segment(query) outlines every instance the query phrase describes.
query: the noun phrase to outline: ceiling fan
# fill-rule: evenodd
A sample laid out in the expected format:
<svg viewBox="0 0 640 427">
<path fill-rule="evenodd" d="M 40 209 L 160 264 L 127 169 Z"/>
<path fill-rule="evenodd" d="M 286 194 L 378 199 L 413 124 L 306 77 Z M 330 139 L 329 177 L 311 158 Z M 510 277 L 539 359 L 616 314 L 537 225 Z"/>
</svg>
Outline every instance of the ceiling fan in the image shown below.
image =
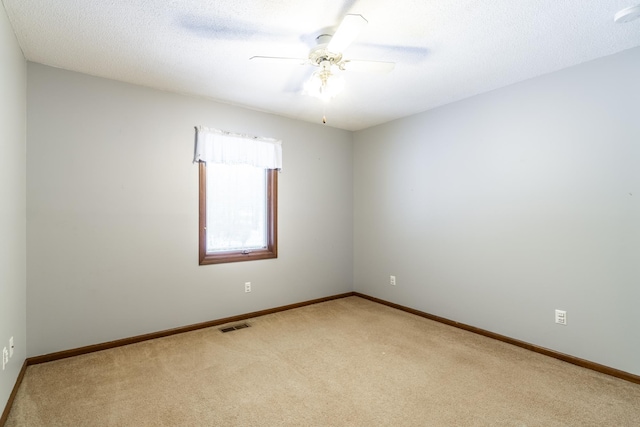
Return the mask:
<svg viewBox="0 0 640 427">
<path fill-rule="evenodd" d="M 343 71 L 387 73 L 393 70 L 395 62 L 345 59 L 342 53 L 355 39 L 368 22 L 361 14 L 347 14 L 334 34 L 322 34 L 316 37 L 317 45 L 311 49 L 307 58 L 276 57 L 264 56 L 252 56 L 250 60 L 271 60 L 292 62 L 301 65 L 311 65 L 319 68 L 305 85 L 304 92 L 309 95 L 317 97 L 325 101 L 329 100 L 339 93 L 344 84 L 341 76 L 336 74 L 338 70 Z"/>
</svg>

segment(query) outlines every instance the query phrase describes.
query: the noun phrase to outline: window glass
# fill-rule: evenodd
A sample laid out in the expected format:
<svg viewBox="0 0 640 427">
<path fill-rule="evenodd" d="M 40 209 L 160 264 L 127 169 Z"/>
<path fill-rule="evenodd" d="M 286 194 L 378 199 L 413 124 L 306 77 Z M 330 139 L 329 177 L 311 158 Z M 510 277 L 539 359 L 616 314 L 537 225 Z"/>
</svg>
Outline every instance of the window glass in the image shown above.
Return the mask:
<svg viewBox="0 0 640 427">
<path fill-rule="evenodd" d="M 248 165 L 230 165 L 200 162 L 199 258 L 201 265 L 273 258 L 277 258 L 277 171 Z"/>
<path fill-rule="evenodd" d="M 208 164 L 207 169 L 207 196 L 206 249 L 208 254 L 212 252 L 259 249 L 267 248 L 266 224 L 267 220 L 266 191 L 266 173 L 265 169 L 247 165 Z"/>
</svg>

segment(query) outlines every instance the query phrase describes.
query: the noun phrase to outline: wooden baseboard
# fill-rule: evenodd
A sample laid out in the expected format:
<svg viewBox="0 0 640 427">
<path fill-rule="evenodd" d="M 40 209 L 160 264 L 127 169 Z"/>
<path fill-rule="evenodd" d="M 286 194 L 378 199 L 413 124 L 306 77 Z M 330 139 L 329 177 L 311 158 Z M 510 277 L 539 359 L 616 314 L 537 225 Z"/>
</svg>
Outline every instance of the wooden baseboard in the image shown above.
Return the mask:
<svg viewBox="0 0 640 427">
<path fill-rule="evenodd" d="M 634 383 L 640 384 L 640 376 L 542 347 L 472 326 L 427 313 L 357 292 L 346 293 L 278 307 L 176 328 L 98 344 L 27 358 L 24 363 L 11 395 L 0 420 L 0 427 L 4 425 L 12 404 L 25 372 L 27 366 L 38 364 L 122 346 L 191 331 L 249 319 L 332 300 L 353 296 L 359 297 L 422 317 L 488 337 L 573 364 Z"/>
<path fill-rule="evenodd" d="M 4 426 L 7 420 L 12 406 L 19 388 L 21 384 L 27 368 L 28 364 L 26 360 L 25 360 L 22 366 L 13 388 L 11 393 L 0 418 L 0 427 Z"/>
<path fill-rule="evenodd" d="M 216 326 L 223 324 L 242 321 L 252 318 L 284 311 L 327 301 L 353 296 L 353 292 L 346 293 L 312 300 L 264 310 L 205 322 L 171 329 L 122 339 L 88 346 L 33 357 L 27 358 L 27 365 L 33 365 L 62 359 L 118 347 L 154 339 Z"/>
<path fill-rule="evenodd" d="M 465 330 L 494 339 L 523 348 L 579 366 L 595 371 L 619 378 L 635 383 L 640 384 L 640 376 L 636 375 L 610 367 L 559 352 L 522 341 L 479 328 L 454 321 L 407 307 L 363 294 L 355 291 L 353 295 L 378 303 L 429 319 Z"/>
</svg>

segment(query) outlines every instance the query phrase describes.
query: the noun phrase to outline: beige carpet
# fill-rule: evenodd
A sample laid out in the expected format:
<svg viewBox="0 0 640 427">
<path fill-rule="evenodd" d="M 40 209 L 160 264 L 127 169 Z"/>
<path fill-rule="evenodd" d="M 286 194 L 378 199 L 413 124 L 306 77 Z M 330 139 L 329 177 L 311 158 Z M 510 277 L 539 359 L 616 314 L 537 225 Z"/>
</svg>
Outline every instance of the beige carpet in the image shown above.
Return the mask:
<svg viewBox="0 0 640 427">
<path fill-rule="evenodd" d="M 251 327 L 224 334 L 215 327 L 64 360 L 28 367 L 6 426 L 456 426 L 640 426 L 640 386 L 601 374 L 356 297 L 350 297 L 248 320 Z"/>
</svg>

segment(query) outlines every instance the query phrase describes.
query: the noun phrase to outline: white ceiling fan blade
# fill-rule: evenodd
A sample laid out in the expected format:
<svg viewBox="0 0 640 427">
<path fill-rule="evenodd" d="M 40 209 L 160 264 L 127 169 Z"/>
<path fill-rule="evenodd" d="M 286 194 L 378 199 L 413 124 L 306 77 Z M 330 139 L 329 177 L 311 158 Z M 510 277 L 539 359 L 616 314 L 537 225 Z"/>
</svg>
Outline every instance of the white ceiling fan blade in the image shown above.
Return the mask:
<svg viewBox="0 0 640 427">
<path fill-rule="evenodd" d="M 261 56 L 254 56 L 248 59 L 255 60 L 273 62 L 273 63 L 277 62 L 282 63 L 293 63 L 301 65 L 309 64 L 309 59 L 307 58 L 282 57 Z"/>
<path fill-rule="evenodd" d="M 342 64 L 342 68 L 347 71 L 361 72 L 376 73 L 383 74 L 391 72 L 395 66 L 394 62 L 373 61 L 363 60 L 345 60 Z"/>
<path fill-rule="evenodd" d="M 355 14 L 350 14 L 345 16 L 342 22 L 336 31 L 328 45 L 327 48 L 329 52 L 340 53 L 344 51 L 354 40 L 367 23 L 366 19 L 361 15 Z"/>
</svg>

